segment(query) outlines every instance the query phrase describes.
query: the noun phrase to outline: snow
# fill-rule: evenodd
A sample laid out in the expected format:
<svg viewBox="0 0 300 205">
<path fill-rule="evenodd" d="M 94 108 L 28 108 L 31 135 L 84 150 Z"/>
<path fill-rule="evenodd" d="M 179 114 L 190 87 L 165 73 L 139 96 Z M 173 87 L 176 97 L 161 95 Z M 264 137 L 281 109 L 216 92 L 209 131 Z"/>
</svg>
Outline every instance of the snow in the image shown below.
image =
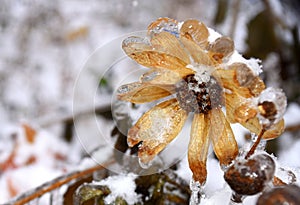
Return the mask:
<svg viewBox="0 0 300 205">
<path fill-rule="evenodd" d="M 111 193 L 106 197 L 105 198 L 105 203 L 110 204 L 118 197 L 121 197 L 129 203 L 127 204 L 134 204 L 138 202 L 139 201 L 139 197 L 137 193 L 135 193 L 136 186 L 135 181 L 134 181 L 137 176 L 135 174 L 131 173 L 126 173 L 128 174 L 120 174 L 115 176 L 111 176 L 99 182 L 95 182 L 96 185 L 101 185 L 108 186 L 108 187 L 111 191 Z"/>
</svg>

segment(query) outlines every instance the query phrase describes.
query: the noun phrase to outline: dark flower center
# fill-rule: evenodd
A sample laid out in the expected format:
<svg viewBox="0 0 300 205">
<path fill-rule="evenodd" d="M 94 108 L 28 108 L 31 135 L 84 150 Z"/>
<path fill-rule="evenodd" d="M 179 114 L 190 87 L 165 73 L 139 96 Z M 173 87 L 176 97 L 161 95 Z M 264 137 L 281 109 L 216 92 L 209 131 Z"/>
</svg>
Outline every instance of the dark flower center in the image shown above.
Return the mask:
<svg viewBox="0 0 300 205">
<path fill-rule="evenodd" d="M 199 77 L 192 74 L 184 77 L 181 81 L 176 84 L 176 97 L 179 103 L 180 107 L 188 112 L 202 113 L 207 114 L 210 109 L 214 108 L 223 106 L 223 90 L 222 88 L 214 77 L 210 76 L 208 80 L 204 81 Z"/>
</svg>

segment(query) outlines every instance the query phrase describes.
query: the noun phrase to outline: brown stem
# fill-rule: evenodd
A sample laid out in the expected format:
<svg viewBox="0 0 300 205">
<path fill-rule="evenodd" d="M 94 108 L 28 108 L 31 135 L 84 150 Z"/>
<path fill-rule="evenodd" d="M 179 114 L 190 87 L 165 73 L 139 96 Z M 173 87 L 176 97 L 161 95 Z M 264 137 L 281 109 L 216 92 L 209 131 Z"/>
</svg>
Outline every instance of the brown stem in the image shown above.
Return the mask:
<svg viewBox="0 0 300 205">
<path fill-rule="evenodd" d="M 264 127 L 259 134 L 256 141 L 254 143 L 249 151 L 245 157 L 245 159 L 247 159 L 252 155 L 253 155 L 262 138 L 262 137 L 266 130 L 265 129 Z"/>
<path fill-rule="evenodd" d="M 52 183 L 46 183 L 42 185 L 36 189 L 31 193 L 30 193 L 24 197 L 23 198 L 24 194 L 15 200 L 14 205 L 22 205 L 40 197 L 46 193 L 50 192 L 73 180 L 79 178 L 89 175 L 98 170 L 101 170 L 108 166 L 115 162 L 114 161 L 110 161 L 108 162 L 107 162 L 103 165 L 97 165 L 95 166 L 82 171 L 78 171 L 71 173 L 68 175 L 64 177 L 60 177 L 52 180 L 56 182 Z"/>
</svg>

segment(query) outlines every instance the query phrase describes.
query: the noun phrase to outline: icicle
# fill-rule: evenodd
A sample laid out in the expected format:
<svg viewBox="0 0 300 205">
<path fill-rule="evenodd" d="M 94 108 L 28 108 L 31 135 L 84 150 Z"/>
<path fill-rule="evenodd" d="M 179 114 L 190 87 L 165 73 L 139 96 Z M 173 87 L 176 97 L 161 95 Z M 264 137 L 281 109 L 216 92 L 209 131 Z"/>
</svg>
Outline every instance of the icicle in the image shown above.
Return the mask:
<svg viewBox="0 0 300 205">
<path fill-rule="evenodd" d="M 147 163 L 142 162 L 140 158 L 139 159 L 139 164 L 143 169 L 147 169 L 151 167 L 153 163 L 153 160 Z"/>
<path fill-rule="evenodd" d="M 197 181 L 194 181 L 194 179 L 191 179 L 190 184 L 190 188 L 192 192 L 189 205 L 196 205 L 200 204 L 201 200 L 201 198 L 205 198 L 205 196 L 203 192 L 203 185 L 199 184 L 201 183 Z"/>
</svg>

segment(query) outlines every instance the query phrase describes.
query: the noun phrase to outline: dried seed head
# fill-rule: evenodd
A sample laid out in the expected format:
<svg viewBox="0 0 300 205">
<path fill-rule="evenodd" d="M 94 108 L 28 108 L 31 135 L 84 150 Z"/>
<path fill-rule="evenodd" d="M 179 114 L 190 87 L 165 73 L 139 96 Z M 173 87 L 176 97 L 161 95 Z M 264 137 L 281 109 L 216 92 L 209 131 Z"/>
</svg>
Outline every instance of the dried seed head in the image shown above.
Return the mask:
<svg viewBox="0 0 300 205">
<path fill-rule="evenodd" d="M 179 103 L 180 107 L 188 112 L 202 113 L 206 113 L 213 108 L 219 107 L 223 105 L 222 88 L 216 80 L 216 79 L 211 76 L 206 76 L 207 80 L 194 74 L 190 74 L 192 75 L 187 75 L 184 79 L 176 84 L 176 97 Z"/>
<path fill-rule="evenodd" d="M 296 205 L 300 204 L 300 194 L 299 196 L 300 191 L 300 187 L 299 187 L 295 185 L 286 185 L 288 186 L 277 187 L 269 191 L 264 193 L 258 198 L 257 205 L 275 205 L 273 204 L 280 205 L 286 205 L 284 204 L 292 205 Z"/>
<path fill-rule="evenodd" d="M 272 158 L 268 155 L 264 154 L 256 155 L 246 161 L 238 161 L 232 166 L 228 169 L 224 176 L 227 183 L 228 183 L 232 190 L 241 195 L 252 195 L 256 194 L 260 192 L 264 189 L 266 183 L 270 182 L 274 176 L 275 168 L 275 164 Z"/>
</svg>

